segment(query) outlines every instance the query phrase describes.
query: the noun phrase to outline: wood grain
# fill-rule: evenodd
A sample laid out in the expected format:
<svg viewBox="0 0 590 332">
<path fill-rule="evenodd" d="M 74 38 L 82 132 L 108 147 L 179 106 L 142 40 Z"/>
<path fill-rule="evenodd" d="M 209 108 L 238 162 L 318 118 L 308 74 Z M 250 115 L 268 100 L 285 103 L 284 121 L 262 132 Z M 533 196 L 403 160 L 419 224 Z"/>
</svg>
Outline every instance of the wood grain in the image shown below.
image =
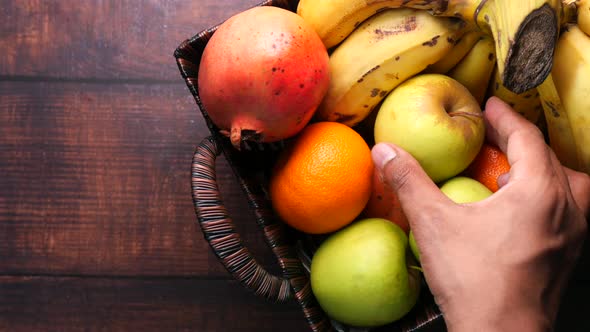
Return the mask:
<svg viewBox="0 0 590 332">
<path fill-rule="evenodd" d="M 46 331 L 49 326 L 55 331 L 230 331 L 307 331 L 299 308 L 293 303 L 277 305 L 256 298 L 233 281 L 182 278 L 178 279 L 168 278 L 163 279 L 42 277 L 0 277 L 0 330 L 18 332 Z M 556 326 L 556 332 L 586 332 L 590 330 L 590 323 L 581 317 L 590 311 L 590 287 L 584 283 L 571 286 L 566 293 Z M 444 331 L 444 328 L 427 331 Z"/>
<path fill-rule="evenodd" d="M 190 166 L 194 147 L 209 133 L 185 85 L 117 85 L 58 83 L 0 82 L 0 175 L 0 274 L 147 275 L 210 275 L 227 276 L 226 271 L 212 254 L 197 226 L 190 191 Z M 225 160 L 221 157 L 218 166 L 219 182 L 227 206 L 246 242 L 267 266 L 275 262 L 250 214 L 244 213 L 248 208 L 243 194 Z"/>
<path fill-rule="evenodd" d="M 222 280 L 156 279 L 49 278 L 0 277 L 0 330 L 13 332 L 58 331 L 62 332 L 79 331 L 107 331 L 111 332 L 124 331 L 159 331 L 306 331 L 305 321 L 302 313 L 294 303 L 282 304 L 273 304 L 258 299 L 235 283 Z"/>
<path fill-rule="evenodd" d="M 132 0 L 118 0 L 59 1 L 20 0 L 16 1 L 4 1 L 0 7 L 0 43 L 0 77 L 33 78 L 93 79 L 110 80 L 153 80 L 181 82 L 172 53 L 182 41 L 211 26 L 218 24 L 232 15 L 261 2 L 256 0 L 219 0 L 215 1 L 159 0 L 136 1 Z"/>
<path fill-rule="evenodd" d="M 183 40 L 259 2 L 255 0 L 114 0 L 60 1 L 19 0 L 2 2 L 0 6 L 0 180 L 0 331 L 307 331 L 300 308 L 294 304 L 276 305 L 258 299 L 235 282 L 212 254 L 197 225 L 190 195 L 190 161 L 195 145 L 209 133 L 191 96 L 181 79 L 172 53 Z M 274 272 L 278 270 L 257 226 L 247 211 L 248 205 L 226 161 L 219 157 L 217 177 L 227 208 L 244 240 L 256 257 Z M 557 331 L 590 331 L 585 315 L 590 311 L 590 251 L 588 242 L 563 301 Z"/>
</svg>

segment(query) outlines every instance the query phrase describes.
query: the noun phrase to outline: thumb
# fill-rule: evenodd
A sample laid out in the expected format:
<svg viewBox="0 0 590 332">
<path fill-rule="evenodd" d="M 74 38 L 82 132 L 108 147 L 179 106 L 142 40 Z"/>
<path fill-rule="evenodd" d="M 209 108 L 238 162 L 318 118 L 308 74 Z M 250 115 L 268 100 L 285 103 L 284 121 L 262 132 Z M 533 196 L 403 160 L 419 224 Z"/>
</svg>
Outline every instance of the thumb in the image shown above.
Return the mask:
<svg viewBox="0 0 590 332">
<path fill-rule="evenodd" d="M 378 143 L 373 147 L 371 152 L 374 163 L 384 182 L 393 188 L 400 201 L 403 210 L 412 228 L 414 222 L 437 211 L 441 206 L 448 205 L 450 201 L 440 190 L 437 186 L 428 176 L 419 164 L 417 160 L 404 150 L 390 143 Z"/>
</svg>

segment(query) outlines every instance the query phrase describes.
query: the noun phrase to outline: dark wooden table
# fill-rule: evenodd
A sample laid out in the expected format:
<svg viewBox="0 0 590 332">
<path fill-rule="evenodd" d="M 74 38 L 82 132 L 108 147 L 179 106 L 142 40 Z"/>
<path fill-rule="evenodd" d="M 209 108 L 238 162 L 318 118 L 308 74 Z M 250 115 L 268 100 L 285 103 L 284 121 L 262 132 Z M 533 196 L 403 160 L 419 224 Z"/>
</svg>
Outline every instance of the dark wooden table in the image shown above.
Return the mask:
<svg viewBox="0 0 590 332">
<path fill-rule="evenodd" d="M 172 53 L 181 41 L 255 4 L 258 0 L 112 0 L 64 1 L 2 0 L 0 4 L 0 331 L 306 331 L 302 313 L 295 303 L 276 305 L 257 298 L 234 281 L 211 253 L 197 225 L 190 194 L 190 162 L 195 146 L 209 134 L 194 101 L 178 72 Z M 218 179 L 225 202 L 245 242 L 264 265 L 275 271 L 274 260 L 252 218 L 243 212 L 248 206 L 225 160 L 218 160 Z M 565 299 L 559 320 L 563 331 L 590 331 L 589 314 L 590 280 L 586 252 Z"/>
</svg>

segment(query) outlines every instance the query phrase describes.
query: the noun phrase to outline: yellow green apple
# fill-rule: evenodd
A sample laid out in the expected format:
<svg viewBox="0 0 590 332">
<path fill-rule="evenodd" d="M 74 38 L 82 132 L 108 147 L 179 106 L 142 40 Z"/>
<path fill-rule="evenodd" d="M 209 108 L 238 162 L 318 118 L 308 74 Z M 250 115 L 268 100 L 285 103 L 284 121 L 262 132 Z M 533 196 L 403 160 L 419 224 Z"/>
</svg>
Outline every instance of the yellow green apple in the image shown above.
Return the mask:
<svg viewBox="0 0 590 332">
<path fill-rule="evenodd" d="M 485 185 L 471 178 L 463 176 L 456 176 L 444 182 L 440 185 L 440 190 L 454 202 L 459 204 L 464 203 L 470 203 L 480 201 L 492 195 L 492 191 L 488 189 Z"/>
<path fill-rule="evenodd" d="M 388 95 L 379 109 L 375 120 L 374 133 L 375 142 L 389 142 L 399 146 L 413 155 L 433 181 L 437 183 L 457 175 L 471 163 L 483 144 L 485 133 L 483 114 L 477 101 L 466 87 L 450 77 L 440 74 L 421 74 L 410 79 L 400 85 Z"/>
<path fill-rule="evenodd" d="M 412 231 L 410 229 L 409 236 L 409 242 L 410 248 L 414 256 L 419 263 L 420 261 L 420 253 Z"/>
<path fill-rule="evenodd" d="M 421 275 L 417 270 L 409 267 L 413 264 L 406 234 L 399 226 L 385 219 L 377 218 L 370 218 L 360 220 L 333 234 L 322 243 L 312 258 L 310 278 L 313 293 L 321 307 L 331 318 L 348 325 L 359 327 L 372 327 L 384 325 L 398 320 L 410 311 L 417 301 L 419 295 Z"/>
<path fill-rule="evenodd" d="M 456 176 L 444 182 L 440 186 L 440 190 L 453 201 L 458 204 L 475 202 L 480 201 L 494 194 L 483 184 L 471 178 L 460 176 Z M 413 253 L 415 258 L 420 262 L 420 254 L 412 231 L 410 229 L 409 240 L 410 248 Z"/>
</svg>

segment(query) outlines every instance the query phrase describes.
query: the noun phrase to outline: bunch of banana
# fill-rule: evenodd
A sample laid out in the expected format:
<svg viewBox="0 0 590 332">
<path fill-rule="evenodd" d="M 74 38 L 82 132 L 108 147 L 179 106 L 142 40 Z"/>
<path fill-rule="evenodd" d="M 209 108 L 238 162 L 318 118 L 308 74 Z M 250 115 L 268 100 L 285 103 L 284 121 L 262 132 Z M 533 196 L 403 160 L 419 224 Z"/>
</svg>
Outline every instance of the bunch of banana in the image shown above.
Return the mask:
<svg viewBox="0 0 590 332">
<path fill-rule="evenodd" d="M 460 62 L 453 68 L 446 73 L 449 76 L 463 84 L 471 93 L 482 106 L 490 80 L 495 68 L 497 68 L 496 63 L 495 48 L 493 40 L 487 36 L 482 36 L 475 44 L 472 48 Z"/>
<path fill-rule="evenodd" d="M 424 72 L 427 73 L 432 73 L 445 74 L 458 64 L 471 50 L 473 47 L 484 35 L 479 29 L 472 29 L 465 32 L 465 34 L 460 38 L 449 52 L 440 60 L 433 64 L 428 66 Z"/>
<path fill-rule="evenodd" d="M 550 74 L 547 78 L 537 89 L 539 93 L 547 126 L 549 144 L 562 164 L 571 168 L 578 168 L 579 165 L 577 148 L 573 134 L 572 126 L 569 120 L 568 115 L 564 108 L 553 81 L 553 74 Z"/>
<path fill-rule="evenodd" d="M 316 120 L 335 121 L 353 126 L 364 120 L 367 116 L 385 97 L 393 89 L 407 79 L 421 72 L 429 65 L 438 61 L 449 52 L 465 31 L 465 24 L 459 19 L 434 17 L 425 11 L 410 9 L 392 9 L 383 11 L 364 22 L 343 42 L 330 55 L 331 82 L 327 93 L 315 114 Z"/>
<path fill-rule="evenodd" d="M 558 36 L 560 22 L 565 14 L 560 0 L 378 0 L 301 0 L 298 5 L 297 13 L 313 26 L 329 49 L 337 46 L 369 18 L 384 10 L 402 7 L 428 11 L 431 15 L 457 18 L 495 39 L 497 65 L 503 85 L 515 93 L 521 93 L 537 86 L 543 82 L 551 69 L 553 50 Z"/>
<path fill-rule="evenodd" d="M 554 125 L 554 130 L 559 130 L 560 147 L 566 151 L 560 151 L 562 156 L 561 162 L 568 164 L 575 169 L 590 174 L 590 48 L 590 36 L 583 31 L 580 25 L 569 25 L 562 31 L 555 49 L 554 62 L 551 77 L 561 105 L 557 112 L 569 121 L 569 127 L 561 122 L 567 121 L 562 119 Z M 579 20 L 582 15 L 588 15 L 589 7 L 582 11 L 579 7 Z M 552 130 L 550 120 L 546 119 L 550 131 Z M 575 157 L 573 150 L 576 152 Z"/>
</svg>

